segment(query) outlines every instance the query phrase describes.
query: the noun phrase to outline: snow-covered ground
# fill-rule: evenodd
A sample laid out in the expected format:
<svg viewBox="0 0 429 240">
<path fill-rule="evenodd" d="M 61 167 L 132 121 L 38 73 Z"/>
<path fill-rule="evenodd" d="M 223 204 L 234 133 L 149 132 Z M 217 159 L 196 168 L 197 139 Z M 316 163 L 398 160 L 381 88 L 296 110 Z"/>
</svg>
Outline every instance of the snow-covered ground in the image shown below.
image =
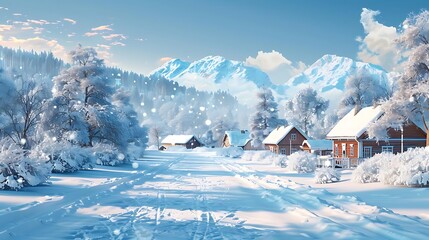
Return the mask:
<svg viewBox="0 0 429 240">
<path fill-rule="evenodd" d="M 219 157 L 213 152 L 169 152 L 147 151 L 145 157 L 131 166 L 115 167 L 99 167 L 91 171 L 82 171 L 71 174 L 54 175 L 51 179 L 52 184 L 43 186 L 26 188 L 21 191 L 0 191 L 0 239 L 301 239 L 306 238 L 341 239 L 425 239 L 429 228 L 429 210 L 423 206 L 429 199 L 429 191 L 425 188 L 401 188 L 385 186 L 380 184 L 357 184 L 349 182 L 350 172 L 344 170 L 341 182 L 323 185 L 313 183 L 313 175 L 285 173 L 284 169 L 265 163 Z"/>
</svg>

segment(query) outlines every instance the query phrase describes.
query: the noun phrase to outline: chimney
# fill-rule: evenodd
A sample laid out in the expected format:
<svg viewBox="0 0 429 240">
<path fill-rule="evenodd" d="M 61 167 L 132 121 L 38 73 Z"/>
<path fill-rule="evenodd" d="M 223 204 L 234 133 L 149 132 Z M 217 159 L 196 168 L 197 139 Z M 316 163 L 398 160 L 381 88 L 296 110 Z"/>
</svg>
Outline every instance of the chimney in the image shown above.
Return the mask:
<svg viewBox="0 0 429 240">
<path fill-rule="evenodd" d="M 354 110 L 354 115 L 358 115 L 356 114 L 362 109 L 360 104 L 356 104 Z"/>
</svg>

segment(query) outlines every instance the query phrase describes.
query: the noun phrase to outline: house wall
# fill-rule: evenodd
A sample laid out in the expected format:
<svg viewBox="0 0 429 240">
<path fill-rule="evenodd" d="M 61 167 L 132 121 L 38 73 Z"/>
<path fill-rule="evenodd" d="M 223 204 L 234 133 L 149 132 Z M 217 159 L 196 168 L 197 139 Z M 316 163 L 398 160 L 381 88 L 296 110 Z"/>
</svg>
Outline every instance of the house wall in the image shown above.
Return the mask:
<svg viewBox="0 0 429 240">
<path fill-rule="evenodd" d="M 284 149 L 287 156 L 291 154 L 291 150 L 292 148 L 292 153 L 296 151 L 300 151 L 301 149 L 302 142 L 307 139 L 295 128 L 293 128 L 279 143 L 278 145 L 269 144 L 265 144 L 265 149 L 270 150 L 275 153 L 277 154 L 281 154 L 283 148 Z M 290 139 L 292 134 L 296 134 L 296 139 L 290 142 Z"/>
<path fill-rule="evenodd" d="M 359 146 L 357 141 L 355 140 L 344 139 L 342 140 L 334 140 L 334 144 L 332 153 L 335 158 L 358 158 L 359 156 Z M 352 156 L 351 154 L 351 144 L 353 144 L 354 150 L 354 152 Z M 345 144 L 345 148 L 343 148 L 343 144 Z M 338 149 L 338 151 L 335 150 Z"/>
<path fill-rule="evenodd" d="M 380 141 L 378 142 L 372 139 L 368 139 L 368 135 L 365 133 L 361 136 L 362 142 L 362 147 L 363 151 L 366 147 L 371 147 L 372 156 L 382 152 L 383 146 L 392 146 L 394 155 L 401 152 L 401 131 L 393 129 L 394 128 L 389 128 L 388 131 L 389 141 Z M 409 148 L 422 147 L 426 147 L 426 133 L 414 124 L 412 123 L 407 123 L 403 128 L 403 138 L 404 152 Z"/>
<path fill-rule="evenodd" d="M 227 147 L 231 146 L 229 137 L 227 137 L 229 136 L 225 134 L 223 142 L 223 147 Z"/>
<path fill-rule="evenodd" d="M 185 145 L 187 149 L 194 149 L 192 148 L 200 147 L 202 144 L 194 137 L 190 139 Z M 178 143 L 177 145 L 179 145 Z"/>
<path fill-rule="evenodd" d="M 245 150 L 254 150 L 254 149 L 251 144 L 251 140 L 250 142 L 249 140 L 243 148 Z"/>
</svg>

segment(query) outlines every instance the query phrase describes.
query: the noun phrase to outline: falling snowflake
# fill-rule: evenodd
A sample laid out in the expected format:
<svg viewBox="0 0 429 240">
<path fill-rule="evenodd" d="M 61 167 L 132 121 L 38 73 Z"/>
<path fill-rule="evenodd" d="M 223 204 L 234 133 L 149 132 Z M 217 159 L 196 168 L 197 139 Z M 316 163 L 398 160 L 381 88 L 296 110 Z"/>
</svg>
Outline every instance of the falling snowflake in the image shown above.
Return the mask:
<svg viewBox="0 0 429 240">
<path fill-rule="evenodd" d="M 27 141 L 25 138 L 22 138 L 20 141 L 21 146 L 22 145 L 25 145 Z"/>
<path fill-rule="evenodd" d="M 211 123 L 211 120 L 207 119 L 205 122 L 205 123 L 207 126 L 211 125 L 212 121 Z"/>
<path fill-rule="evenodd" d="M 156 109 L 154 108 L 152 108 L 151 111 L 152 113 L 156 113 Z"/>
<path fill-rule="evenodd" d="M 147 115 L 147 113 L 145 111 L 143 114 L 143 117 L 146 117 Z"/>
<path fill-rule="evenodd" d="M 144 102 L 141 102 L 140 105 L 143 106 L 145 105 Z"/>
<path fill-rule="evenodd" d="M 139 165 L 137 162 L 133 162 L 132 165 L 133 168 L 136 169 L 140 166 Z"/>
<path fill-rule="evenodd" d="M 118 153 L 117 159 L 121 161 L 125 159 L 125 155 L 121 153 L 119 155 Z"/>
<path fill-rule="evenodd" d="M 55 137 L 52 138 L 53 141 L 57 141 L 57 138 Z"/>
<path fill-rule="evenodd" d="M 198 109 L 200 109 L 200 111 L 205 111 L 205 107 L 202 106 Z"/>
<path fill-rule="evenodd" d="M 171 98 L 174 99 L 175 97 L 175 95 L 171 95 Z"/>
</svg>

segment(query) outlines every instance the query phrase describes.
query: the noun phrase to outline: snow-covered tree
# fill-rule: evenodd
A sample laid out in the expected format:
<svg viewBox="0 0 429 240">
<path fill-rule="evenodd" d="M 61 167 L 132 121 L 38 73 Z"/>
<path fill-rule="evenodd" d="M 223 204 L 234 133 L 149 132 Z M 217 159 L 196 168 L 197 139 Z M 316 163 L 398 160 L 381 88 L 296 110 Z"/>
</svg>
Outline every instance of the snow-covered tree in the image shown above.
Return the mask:
<svg viewBox="0 0 429 240">
<path fill-rule="evenodd" d="M 411 16 L 404 21 L 402 25 L 402 29 L 400 36 L 397 40 L 400 46 L 409 53 L 404 72 L 401 75 L 397 83 L 398 87 L 391 98 L 382 105 L 382 107 L 385 113 L 383 117 L 369 128 L 368 132 L 370 136 L 374 136 L 380 139 L 388 138 L 386 129 L 389 127 L 398 128 L 406 122 L 410 120 L 416 123 L 420 123 L 425 128 L 427 133 L 429 133 L 428 119 L 429 115 L 429 11 L 425 10 L 419 14 Z M 425 144 L 429 147 L 429 134 Z"/>
<path fill-rule="evenodd" d="M 220 146 L 226 131 L 237 130 L 238 130 L 238 123 L 234 121 L 227 121 L 222 118 L 218 118 L 211 124 L 208 130 L 204 135 L 201 140 L 206 144 L 204 145 L 220 147 L 218 146 Z"/>
<path fill-rule="evenodd" d="M 152 145 L 156 145 L 158 150 L 160 147 L 162 131 L 161 127 L 155 125 L 149 128 L 149 144 Z"/>
<path fill-rule="evenodd" d="M 372 105 L 380 100 L 389 98 L 391 94 L 390 87 L 385 84 L 381 83 L 363 69 L 351 75 L 346 79 L 345 86 L 345 92 L 343 97 L 340 102 L 339 111 L 339 117 L 341 117 L 348 113 L 353 107 L 357 113 L 364 107 Z"/>
<path fill-rule="evenodd" d="M 259 101 L 256 106 L 256 111 L 250 118 L 250 136 L 252 140 L 252 146 L 259 149 L 262 145 L 262 141 L 268 136 L 270 132 L 278 126 L 287 124 L 286 120 L 278 118 L 278 105 L 275 101 L 274 97 L 271 90 L 266 88 L 262 88 L 257 94 L 257 97 Z"/>
<path fill-rule="evenodd" d="M 15 143 L 20 144 L 25 148 L 30 148 L 30 141 L 34 140 L 33 136 L 35 128 L 38 123 L 40 115 L 43 110 L 43 103 L 46 96 L 43 86 L 39 86 L 33 81 L 25 79 L 20 79 L 20 86 L 16 86 L 12 91 L 13 92 L 5 95 L 11 95 L 11 99 L 4 104 L 1 109 L 7 119 L 8 123 L 4 129 L 6 135 L 12 139 Z"/>
<path fill-rule="evenodd" d="M 326 100 L 319 96 L 318 97 L 317 91 L 310 87 L 309 87 L 302 90 L 291 100 L 286 103 L 286 116 L 285 116 L 289 123 L 291 123 L 300 128 L 307 134 L 312 133 L 311 129 L 312 130 L 316 124 L 320 124 L 322 118 L 324 118 L 325 112 L 329 105 L 329 100 Z"/>
</svg>

